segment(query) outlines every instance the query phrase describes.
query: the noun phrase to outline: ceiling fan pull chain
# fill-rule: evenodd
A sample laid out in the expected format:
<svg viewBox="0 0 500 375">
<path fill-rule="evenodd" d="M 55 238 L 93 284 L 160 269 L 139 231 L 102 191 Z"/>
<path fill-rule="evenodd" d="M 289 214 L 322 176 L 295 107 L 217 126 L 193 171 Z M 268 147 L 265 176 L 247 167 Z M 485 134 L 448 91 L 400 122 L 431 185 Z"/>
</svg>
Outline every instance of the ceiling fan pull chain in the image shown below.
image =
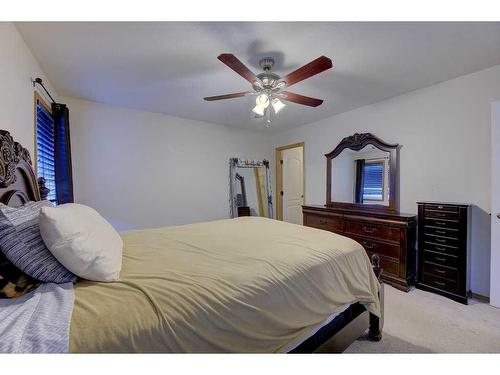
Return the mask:
<svg viewBox="0 0 500 375">
<path fill-rule="evenodd" d="M 271 107 L 270 105 L 267 109 L 267 117 L 265 127 L 268 128 L 271 126 L 271 123 L 272 121 L 271 117 L 272 113 L 271 115 L 272 109 L 271 111 Z"/>
</svg>

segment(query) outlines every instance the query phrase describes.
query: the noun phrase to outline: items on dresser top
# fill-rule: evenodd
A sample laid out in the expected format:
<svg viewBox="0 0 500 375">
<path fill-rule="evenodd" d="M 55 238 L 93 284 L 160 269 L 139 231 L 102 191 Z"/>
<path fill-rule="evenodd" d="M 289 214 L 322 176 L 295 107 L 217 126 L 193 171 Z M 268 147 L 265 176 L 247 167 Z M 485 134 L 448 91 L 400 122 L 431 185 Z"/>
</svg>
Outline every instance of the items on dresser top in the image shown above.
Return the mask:
<svg viewBox="0 0 500 375">
<path fill-rule="evenodd" d="M 305 205 L 303 209 L 303 223 L 307 226 L 326 230 L 352 238 L 362 245 L 370 257 L 374 254 L 380 255 L 380 264 L 383 270 L 382 279 L 393 286 L 407 292 L 414 283 L 416 258 L 415 246 L 416 238 L 416 216 L 412 214 L 377 212 L 362 210 L 351 210 L 315 205 Z"/>
<path fill-rule="evenodd" d="M 424 290 L 434 292 L 466 304 L 470 293 L 470 246 L 471 204 L 432 202 L 418 202 L 418 246 L 417 287 Z"/>
</svg>

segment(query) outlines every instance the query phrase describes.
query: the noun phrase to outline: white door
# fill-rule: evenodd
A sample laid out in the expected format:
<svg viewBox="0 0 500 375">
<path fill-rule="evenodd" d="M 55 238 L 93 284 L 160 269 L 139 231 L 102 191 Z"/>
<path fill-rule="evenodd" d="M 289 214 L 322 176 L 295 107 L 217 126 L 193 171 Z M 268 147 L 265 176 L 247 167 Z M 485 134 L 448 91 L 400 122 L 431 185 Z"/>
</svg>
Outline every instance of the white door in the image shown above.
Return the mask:
<svg viewBox="0 0 500 375">
<path fill-rule="evenodd" d="M 304 202 L 304 193 L 303 189 L 304 185 L 303 177 L 303 147 L 301 146 L 296 148 L 286 149 L 281 152 L 282 162 L 282 193 L 283 220 L 291 223 L 302 224 L 302 206 Z"/>
<path fill-rule="evenodd" d="M 492 306 L 500 307 L 500 101 L 492 103 L 491 127 L 492 131 L 491 138 L 492 164 L 491 162 L 492 174 L 491 179 L 492 183 L 491 190 L 491 256 L 490 291 L 490 302 Z"/>
</svg>

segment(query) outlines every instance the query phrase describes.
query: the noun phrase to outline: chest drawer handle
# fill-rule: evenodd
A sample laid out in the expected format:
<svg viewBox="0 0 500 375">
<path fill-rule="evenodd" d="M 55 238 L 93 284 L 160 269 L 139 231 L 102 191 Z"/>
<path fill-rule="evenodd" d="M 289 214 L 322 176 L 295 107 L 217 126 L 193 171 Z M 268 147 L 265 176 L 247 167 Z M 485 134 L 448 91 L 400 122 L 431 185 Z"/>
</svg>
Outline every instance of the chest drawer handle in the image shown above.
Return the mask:
<svg viewBox="0 0 500 375">
<path fill-rule="evenodd" d="M 439 205 L 438 208 L 439 209 L 443 209 L 443 206 Z"/>
<path fill-rule="evenodd" d="M 365 241 L 362 242 L 362 243 L 365 248 L 370 250 L 374 249 L 375 245 L 373 244 L 369 244 Z"/>
<path fill-rule="evenodd" d="M 445 286 L 446 284 L 442 282 L 436 281 L 435 282 L 435 283 L 441 286 Z"/>
<path fill-rule="evenodd" d="M 436 212 L 435 215 L 441 217 L 445 217 L 446 215 L 444 213 Z"/>
<path fill-rule="evenodd" d="M 434 268 L 436 272 L 441 273 L 439 274 L 443 274 L 447 272 L 446 271 L 435 268 Z"/>
<path fill-rule="evenodd" d="M 446 232 L 442 230 L 435 230 L 436 233 L 442 234 L 446 234 Z"/>
<path fill-rule="evenodd" d="M 444 262 L 445 261 L 447 260 L 445 258 L 435 257 L 436 260 Z"/>
<path fill-rule="evenodd" d="M 445 243 L 447 241 L 444 239 L 436 238 L 435 240 L 442 243 Z"/>
<path fill-rule="evenodd" d="M 377 229 L 375 228 L 369 228 L 365 226 L 362 227 L 364 228 L 362 228 L 364 232 L 369 233 L 375 233 Z"/>
<path fill-rule="evenodd" d="M 441 225 L 446 225 L 446 223 L 444 222 L 439 221 L 435 221 L 436 224 Z"/>
<path fill-rule="evenodd" d="M 446 249 L 438 246 L 436 246 L 435 249 L 439 251 L 446 251 Z"/>
</svg>

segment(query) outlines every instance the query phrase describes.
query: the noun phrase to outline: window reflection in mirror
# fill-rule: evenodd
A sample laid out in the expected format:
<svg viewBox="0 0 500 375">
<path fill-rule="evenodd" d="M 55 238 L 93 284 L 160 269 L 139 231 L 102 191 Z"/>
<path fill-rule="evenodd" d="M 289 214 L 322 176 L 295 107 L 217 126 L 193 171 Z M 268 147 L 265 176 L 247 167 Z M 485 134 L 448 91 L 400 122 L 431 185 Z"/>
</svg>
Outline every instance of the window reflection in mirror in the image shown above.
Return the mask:
<svg viewBox="0 0 500 375">
<path fill-rule="evenodd" d="M 363 149 L 356 151 L 349 149 L 345 149 L 337 156 L 332 161 L 332 177 L 331 192 L 332 200 L 337 202 L 369 204 L 376 204 L 388 206 L 390 194 L 389 188 L 390 162 L 390 153 L 378 149 L 372 145 L 367 145 Z"/>
</svg>

